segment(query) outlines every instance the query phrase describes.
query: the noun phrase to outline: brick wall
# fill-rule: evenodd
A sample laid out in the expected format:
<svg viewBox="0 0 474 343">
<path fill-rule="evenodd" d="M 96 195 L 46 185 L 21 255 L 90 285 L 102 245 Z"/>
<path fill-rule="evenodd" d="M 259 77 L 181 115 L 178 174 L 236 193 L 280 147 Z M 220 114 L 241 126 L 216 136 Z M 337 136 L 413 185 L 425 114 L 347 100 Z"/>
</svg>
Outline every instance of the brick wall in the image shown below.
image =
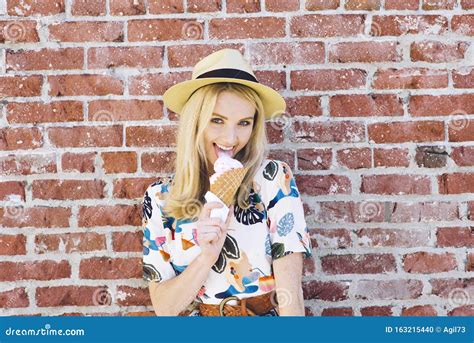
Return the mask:
<svg viewBox="0 0 474 343">
<path fill-rule="evenodd" d="M 314 248 L 314 262 L 306 261 L 304 289 L 308 315 L 474 315 L 474 252 L 473 220 L 474 216 L 474 0 L 286 0 L 212 0 L 9 0 L 0 2 L 0 167 L 0 311 L 3 315 L 60 314 L 145 314 L 152 309 L 145 284 L 141 279 L 141 198 L 147 185 L 172 171 L 177 117 L 163 108 L 161 95 L 170 85 L 190 77 L 192 66 L 202 57 L 225 46 L 240 49 L 255 67 L 258 79 L 281 92 L 288 101 L 288 113 L 267 125 L 272 157 L 289 162 L 303 197 Z"/>
</svg>

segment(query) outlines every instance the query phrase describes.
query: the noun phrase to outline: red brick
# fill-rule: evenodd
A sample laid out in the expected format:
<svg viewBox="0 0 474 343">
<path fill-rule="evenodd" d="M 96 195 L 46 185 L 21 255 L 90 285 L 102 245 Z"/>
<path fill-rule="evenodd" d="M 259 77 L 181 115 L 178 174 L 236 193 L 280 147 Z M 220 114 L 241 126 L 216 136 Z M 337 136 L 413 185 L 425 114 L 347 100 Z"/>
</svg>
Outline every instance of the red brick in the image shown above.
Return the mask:
<svg viewBox="0 0 474 343">
<path fill-rule="evenodd" d="M 226 48 L 235 49 L 239 50 L 244 55 L 245 49 L 243 44 L 221 44 L 217 45 L 201 44 L 193 44 L 191 45 L 176 45 L 167 47 L 168 53 L 168 65 L 171 67 L 192 67 L 198 62 L 205 57 L 214 52 Z"/>
<path fill-rule="evenodd" d="M 295 160 L 294 151 L 290 149 L 273 149 L 269 151 L 268 158 L 271 159 L 279 160 L 284 162 L 287 163 L 292 170 L 296 168 L 295 165 Z"/>
<path fill-rule="evenodd" d="M 4 309 L 13 308 L 21 308 L 29 306 L 29 302 L 28 295 L 24 287 L 20 287 L 5 291 L 0 292 L 0 308 Z"/>
<path fill-rule="evenodd" d="M 146 13 L 145 0 L 110 0 L 110 11 L 111 15 L 120 16 L 124 16 L 142 15 Z"/>
<path fill-rule="evenodd" d="M 71 11 L 72 15 L 77 16 L 102 16 L 106 14 L 106 0 L 73 0 L 71 7 Z"/>
<path fill-rule="evenodd" d="M 416 252 L 415 253 L 407 254 L 403 256 L 403 267 L 405 272 L 412 273 L 422 273 L 426 274 L 452 271 L 456 269 L 457 265 L 456 259 L 453 253 L 446 252 L 444 253 Z"/>
<path fill-rule="evenodd" d="M 474 88 L 474 68 L 473 68 L 465 67 L 467 68 L 462 68 L 457 70 L 453 70 L 452 72 L 453 84 L 454 88 Z"/>
<path fill-rule="evenodd" d="M 430 280 L 431 286 L 432 284 L 432 289 L 431 294 L 444 298 L 449 298 L 451 293 L 455 289 L 461 289 L 465 291 L 469 291 L 473 287 L 474 283 L 474 278 L 468 278 L 464 279 L 458 278 L 445 278 L 441 279 L 434 279 Z"/>
<path fill-rule="evenodd" d="M 128 46 L 124 47 L 106 47 L 88 48 L 88 67 L 92 69 L 127 67 L 128 68 L 158 68 L 162 67 L 164 50 L 163 47 L 155 46 L 143 46 L 139 47 Z"/>
<path fill-rule="evenodd" d="M 12 102 L 7 105 L 7 116 L 9 123 L 33 123 L 31 124 L 50 122 L 58 122 L 83 121 L 83 113 L 82 102 L 76 101 L 58 101 L 47 103 L 42 102 L 16 103 Z"/>
<path fill-rule="evenodd" d="M 381 1 L 379 0 L 346 0 L 345 5 L 345 9 L 348 10 L 363 10 L 370 11 L 379 10 L 381 7 Z"/>
<path fill-rule="evenodd" d="M 440 247 L 474 247 L 474 227 L 471 228 L 467 227 L 446 227 L 442 228 L 437 228 L 437 245 Z"/>
<path fill-rule="evenodd" d="M 272 88 L 277 91 L 286 89 L 286 73 L 283 71 L 261 70 L 263 71 L 257 71 L 256 70 L 255 75 L 257 79 L 260 83 Z"/>
<path fill-rule="evenodd" d="M 119 178 L 113 181 L 113 197 L 116 198 L 137 199 L 142 197 L 149 185 L 155 181 L 155 178 L 152 177 L 148 178 Z"/>
<path fill-rule="evenodd" d="M 337 249 L 342 249 L 351 247 L 352 241 L 349 231 L 344 229 L 311 229 L 311 233 L 314 238 L 316 244 L 315 244 L 314 248 Z"/>
<path fill-rule="evenodd" d="M 141 158 L 142 168 L 143 172 L 160 173 L 172 173 L 175 169 L 176 153 L 171 151 L 169 152 L 159 152 L 143 153 Z"/>
<path fill-rule="evenodd" d="M 89 102 L 89 121 L 131 121 L 161 119 L 163 118 L 163 105 L 161 101 L 153 100 L 98 100 Z"/>
<path fill-rule="evenodd" d="M 446 33 L 448 30 L 448 21 L 445 16 L 433 15 L 385 15 L 383 16 L 374 16 L 372 20 L 371 31 L 371 36 L 399 36 L 409 34 L 440 35 Z"/>
<path fill-rule="evenodd" d="M 468 202 L 468 219 L 472 220 L 473 218 L 474 220 L 474 201 L 470 201 L 472 202 Z"/>
<path fill-rule="evenodd" d="M 70 153 L 66 152 L 61 156 L 61 161 L 62 171 L 65 172 L 90 173 L 94 173 L 95 171 L 94 161 L 97 154 L 96 152 L 88 153 Z"/>
<path fill-rule="evenodd" d="M 408 149 L 404 149 L 394 148 L 390 149 L 374 148 L 374 167 L 408 167 L 410 163 L 410 159 Z"/>
<path fill-rule="evenodd" d="M 28 149 L 32 149 L 39 148 L 43 146 L 43 138 L 41 133 L 38 128 L 5 128 L 0 130 L 0 150 L 11 150 Z"/>
<path fill-rule="evenodd" d="M 109 226 L 137 226 L 141 225 L 141 215 L 139 205 L 116 205 L 114 206 L 83 206 L 79 207 L 78 222 L 79 227 Z"/>
<path fill-rule="evenodd" d="M 448 124 L 448 128 L 449 142 L 453 142 L 474 141 L 474 130 L 472 129 L 474 126 L 474 120 L 470 120 L 464 117 L 454 119 L 447 123 Z"/>
<path fill-rule="evenodd" d="M 286 98 L 287 109 L 287 113 L 291 116 L 322 116 L 322 111 L 321 98 L 317 96 L 297 96 L 299 97 Z"/>
<path fill-rule="evenodd" d="M 129 89 L 130 95 L 162 95 L 169 88 L 175 84 L 184 81 L 191 79 L 191 72 L 169 72 L 171 73 L 144 74 L 136 76 L 130 78 L 130 82 Z"/>
<path fill-rule="evenodd" d="M 0 157 L 0 169 L 2 175 L 9 175 L 13 174 L 18 175 L 23 175 L 47 173 L 57 173 L 56 158 L 54 153 L 37 153 L 39 154 L 17 155 L 11 155 Z"/>
<path fill-rule="evenodd" d="M 316 122 L 294 121 L 292 124 L 292 135 L 290 139 L 293 142 L 319 142 L 323 143 L 332 142 L 361 142 L 365 140 L 365 132 L 362 124 L 355 122 L 348 121 L 326 122 Z"/>
<path fill-rule="evenodd" d="M 251 51 L 250 62 L 252 65 L 269 64 L 314 64 L 324 63 L 325 53 L 324 44 L 321 42 L 309 42 L 293 43 L 277 42 L 275 43 L 256 43 L 251 45 L 250 50 Z"/>
<path fill-rule="evenodd" d="M 298 16 L 291 18 L 290 26 L 291 36 L 294 37 L 321 37 L 344 36 L 354 36 L 363 33 L 364 28 L 365 16 L 356 14 L 338 14 L 334 15 L 308 15 Z"/>
<path fill-rule="evenodd" d="M 265 3 L 265 7 L 267 11 L 272 12 L 286 12 L 295 11 L 299 10 L 300 6 L 300 1 L 298 0 L 266 0 Z"/>
<path fill-rule="evenodd" d="M 436 1 L 430 0 L 422 0 L 422 9 L 425 10 L 437 10 L 448 9 L 452 9 L 454 8 L 456 4 L 456 0 L 434 0 Z"/>
<path fill-rule="evenodd" d="M 227 5 L 227 13 L 251 13 L 260 12 L 261 10 L 260 4 L 260 0 L 228 0 L 226 1 Z"/>
<path fill-rule="evenodd" d="M 113 94 L 116 95 L 123 95 L 123 83 L 120 79 L 113 76 L 103 75 L 84 74 L 82 75 L 71 75 L 49 76 L 48 79 L 50 86 L 49 94 L 52 96 L 77 96 L 82 95 L 101 96 Z"/>
<path fill-rule="evenodd" d="M 352 316 L 354 315 L 353 312 L 352 308 L 324 308 L 321 313 L 321 316 Z"/>
<path fill-rule="evenodd" d="M 137 172 L 137 153 L 134 151 L 122 151 L 118 152 L 105 152 L 101 153 L 101 157 L 103 161 L 103 169 L 106 174 L 113 173 L 133 173 Z"/>
<path fill-rule="evenodd" d="M 216 12 L 221 11 L 221 1 L 217 0 L 188 0 L 187 7 L 187 12 L 193 13 L 206 12 Z"/>
<path fill-rule="evenodd" d="M 394 280 L 361 280 L 357 282 L 357 285 L 354 290 L 354 295 L 356 299 L 370 300 L 377 299 L 394 301 L 392 300 L 406 300 L 419 298 L 422 294 L 423 288 L 423 284 L 421 280 L 399 279 Z"/>
<path fill-rule="evenodd" d="M 83 69 L 84 63 L 84 52 L 83 48 L 74 48 L 52 49 L 44 48 L 37 51 L 27 50 L 20 50 L 16 51 L 10 50 L 6 50 L 6 66 L 7 70 L 58 70 L 79 69 Z"/>
<path fill-rule="evenodd" d="M 417 146 L 415 156 L 415 161 L 418 167 L 425 168 L 441 168 L 446 167 L 448 154 L 444 146 Z"/>
<path fill-rule="evenodd" d="M 284 133 L 283 129 L 277 125 L 273 123 L 268 123 L 266 124 L 266 128 L 268 143 L 271 144 L 282 143 L 284 139 L 284 136 L 283 138 Z"/>
<path fill-rule="evenodd" d="M 152 14 L 178 13 L 184 13 L 183 0 L 148 0 L 148 5 L 149 13 Z"/>
<path fill-rule="evenodd" d="M 372 156 L 370 148 L 346 148 L 348 149 L 337 150 L 337 160 L 340 166 L 350 169 L 370 168 L 372 165 Z"/>
<path fill-rule="evenodd" d="M 23 20 L 21 21 L 0 21 L 0 43 L 30 43 L 39 42 L 39 38 L 38 33 L 36 29 L 37 21 L 29 21 Z"/>
<path fill-rule="evenodd" d="M 472 15 L 457 15 L 453 16 L 451 23 L 452 31 L 456 32 L 457 34 L 469 36 L 474 36 L 474 15 L 470 14 Z"/>
<path fill-rule="evenodd" d="M 276 38 L 285 36 L 285 18 L 267 17 L 251 17 L 249 18 L 234 18 L 212 19 L 209 24 L 209 35 L 211 39 L 227 39 L 264 38 Z"/>
<path fill-rule="evenodd" d="M 442 194 L 455 194 L 470 193 L 474 193 L 474 173 L 453 173 L 451 174 L 443 174 L 438 177 L 439 193 Z"/>
<path fill-rule="evenodd" d="M 403 109 L 402 100 L 395 95 L 385 94 L 371 94 L 369 95 L 337 95 L 330 97 L 329 106 L 330 104 L 330 115 L 336 117 L 349 117 L 372 116 L 399 116 L 403 115 Z"/>
<path fill-rule="evenodd" d="M 41 95 L 41 91 L 43 79 L 42 76 L 37 75 L 31 76 L 12 76 L 8 76 L 0 77 L 0 97 L 24 97 L 39 96 Z"/>
<path fill-rule="evenodd" d="M 0 234 L 0 255 L 26 255 L 26 236 L 22 235 L 6 235 Z"/>
<path fill-rule="evenodd" d="M 107 301 L 107 295 L 111 300 L 110 292 L 106 287 L 88 286 L 74 286 L 69 286 L 38 287 L 35 295 L 38 308 L 39 307 L 52 307 L 75 306 L 93 306 L 108 305 L 102 301 Z"/>
<path fill-rule="evenodd" d="M 474 0 L 461 0 L 461 5 L 463 9 L 474 9 Z"/>
<path fill-rule="evenodd" d="M 371 306 L 369 307 L 365 307 L 360 309 L 360 312 L 362 316 L 391 316 L 393 315 L 392 308 L 389 306 Z"/>
<path fill-rule="evenodd" d="M 399 69 L 392 68 L 388 69 L 380 69 L 376 71 L 371 88 L 382 89 L 412 89 L 435 88 L 444 88 L 448 87 L 448 74 L 447 70 L 442 70 L 423 68 L 405 68 Z"/>
<path fill-rule="evenodd" d="M 71 267 L 67 260 L 58 261 L 46 260 L 42 260 L 40 261 L 16 262 L 0 262 L 0 280 L 3 281 L 37 280 L 49 280 L 69 278 L 71 277 Z"/>
<path fill-rule="evenodd" d="M 203 38 L 203 24 L 200 22 L 192 20 L 176 19 L 142 19 L 138 20 L 132 20 L 128 22 L 128 39 L 130 42 L 141 41 L 171 41 L 192 39 L 195 40 Z"/>
<path fill-rule="evenodd" d="M 431 193 L 431 187 L 430 178 L 426 176 L 416 175 L 405 175 L 390 174 L 386 175 L 363 175 L 360 191 L 363 193 L 372 194 L 399 195 L 417 194 L 424 195 Z"/>
<path fill-rule="evenodd" d="M 105 197 L 105 188 L 106 184 L 103 180 L 99 180 L 34 180 L 32 183 L 32 199 L 59 200 L 97 199 L 101 199 Z"/>
<path fill-rule="evenodd" d="M 19 201 L 25 201 L 25 182 L 17 181 L 4 181 L 0 182 L 0 201 L 10 201 L 14 199 L 16 199 Z"/>
<path fill-rule="evenodd" d="M 150 295 L 148 288 L 144 287 L 140 288 L 127 286 L 117 286 L 117 304 L 121 306 L 151 306 L 151 302 Z"/>
<path fill-rule="evenodd" d="M 436 310 L 433 306 L 429 305 L 416 305 L 418 306 L 408 307 L 403 307 L 402 311 L 401 316 L 437 316 L 438 314 Z"/>
<path fill-rule="evenodd" d="M 301 170 L 326 170 L 331 168 L 332 162 L 332 153 L 331 149 L 297 149 L 298 169 Z"/>
<path fill-rule="evenodd" d="M 291 84 L 291 90 L 317 90 L 321 91 L 330 90 L 353 89 L 360 89 L 365 88 L 367 72 L 360 69 L 313 69 L 311 70 L 298 70 L 290 72 Z"/>
<path fill-rule="evenodd" d="M 334 281 L 326 281 L 313 280 L 302 283 L 303 289 L 304 299 L 316 299 L 326 301 L 333 301 L 331 302 L 346 300 L 348 299 L 348 295 L 349 287 L 347 283 Z"/>
<path fill-rule="evenodd" d="M 168 125 L 164 126 L 155 127 L 151 126 L 130 126 L 126 128 L 126 147 L 143 147 L 147 146 L 152 147 L 172 147 L 176 145 L 176 139 L 177 127 L 173 125 Z"/>
<path fill-rule="evenodd" d="M 369 124 L 368 127 L 369 140 L 378 143 L 392 143 L 415 142 L 436 141 L 440 141 L 444 140 L 444 127 L 443 122 L 435 121 L 417 121 L 415 122 L 402 122 L 380 123 Z"/>
<path fill-rule="evenodd" d="M 466 306 L 461 306 L 454 309 L 449 312 L 448 311 L 448 316 L 464 316 L 473 317 L 474 315 L 474 306 L 472 305 L 464 305 Z"/>
<path fill-rule="evenodd" d="M 402 1 L 398 0 L 385 0 L 385 9 L 388 10 L 417 10 L 419 7 L 419 0 L 406 0 Z"/>
<path fill-rule="evenodd" d="M 391 204 L 389 219 L 389 222 L 396 223 L 423 222 L 446 221 L 454 221 L 459 219 L 458 204 L 452 201 L 450 202 L 412 202 L 406 203 L 402 202 L 398 202 Z"/>
<path fill-rule="evenodd" d="M 48 134 L 53 145 L 57 147 L 99 147 L 118 146 L 122 146 L 123 136 L 123 129 L 121 125 L 116 125 L 112 126 L 103 126 L 91 127 L 87 126 L 79 127 L 81 126 L 73 127 L 57 127 L 48 129 Z"/>
<path fill-rule="evenodd" d="M 35 252 L 39 254 L 50 252 L 70 253 L 75 252 L 86 252 L 102 250 L 106 250 L 106 240 L 105 235 L 92 232 L 86 232 L 84 233 L 76 233 L 54 234 L 46 235 L 42 234 L 35 236 Z"/>
<path fill-rule="evenodd" d="M 120 258 L 98 257 L 92 257 L 94 258 L 82 259 L 79 268 L 79 277 L 82 279 L 119 279 L 142 278 L 142 273 L 141 258 Z"/>
<path fill-rule="evenodd" d="M 430 234 L 428 230 L 402 229 L 386 229 L 375 228 L 371 229 L 360 229 L 356 231 L 358 239 L 358 247 L 417 247 L 426 245 L 430 238 Z"/>
<path fill-rule="evenodd" d="M 474 166 L 474 147 L 464 147 L 460 146 L 462 147 L 454 147 L 453 146 L 452 151 L 450 156 L 455 163 L 459 166 Z"/>
<path fill-rule="evenodd" d="M 7 11 L 8 15 L 13 16 L 44 16 L 53 15 L 65 12 L 65 1 L 63 0 L 39 1 L 35 0 L 7 0 Z"/>
<path fill-rule="evenodd" d="M 326 223 L 336 223 L 340 222 L 345 223 L 384 222 L 384 213 L 386 205 L 383 203 L 374 201 L 358 202 L 327 201 L 318 203 L 319 207 L 315 211 L 314 217 L 317 222 Z"/>
<path fill-rule="evenodd" d="M 465 271 L 471 272 L 474 271 L 474 253 L 468 253 L 465 267 Z"/>
<path fill-rule="evenodd" d="M 124 42 L 124 36 L 123 23 L 119 22 L 105 22 L 91 21 L 87 22 L 65 22 L 49 25 L 49 41 L 72 42 Z"/>
<path fill-rule="evenodd" d="M 0 224 L 6 227 L 34 227 L 41 228 L 64 227 L 69 227 L 69 218 L 71 215 L 71 208 L 53 207 L 34 207 L 30 208 L 16 207 L 4 207 L 0 209 Z"/>
<path fill-rule="evenodd" d="M 311 11 L 316 11 L 330 9 L 337 9 L 340 5 L 340 0 L 306 0 L 305 2 L 305 6 L 306 10 Z"/>
<path fill-rule="evenodd" d="M 402 55 L 398 48 L 399 42 L 372 42 L 347 42 L 332 44 L 329 51 L 329 61 L 338 63 L 359 62 L 369 63 L 374 62 L 398 62 L 402 60 Z"/>
<path fill-rule="evenodd" d="M 143 236 L 142 231 L 138 231 L 136 232 L 114 232 L 112 236 L 112 243 L 114 251 L 125 252 L 141 252 L 143 248 L 142 242 Z"/>
<path fill-rule="evenodd" d="M 330 275 L 339 274 L 378 274 L 396 271 L 396 264 L 394 256 L 390 254 L 372 254 L 354 255 L 349 254 L 345 255 L 328 255 L 320 257 L 322 269 L 325 273 Z"/>
<path fill-rule="evenodd" d="M 318 176 L 316 175 L 302 175 L 296 176 L 296 182 L 300 188 L 302 193 L 312 196 L 324 195 L 341 194 L 351 194 L 351 182 L 349 178 L 345 176 L 340 176 L 331 174 L 329 175 Z"/>
<path fill-rule="evenodd" d="M 410 54 L 412 62 L 422 61 L 424 62 L 435 63 L 454 62 L 463 60 L 465 58 L 465 54 L 469 46 L 469 44 L 465 42 L 461 42 L 445 43 L 437 41 L 421 41 L 411 43 Z"/>
<path fill-rule="evenodd" d="M 472 94 L 448 95 L 440 95 L 436 96 L 428 95 L 414 95 L 410 97 L 409 107 L 410 113 L 414 116 L 427 116 L 444 115 L 448 116 L 453 115 L 464 115 L 468 113 L 474 113 L 474 93 Z"/>
</svg>

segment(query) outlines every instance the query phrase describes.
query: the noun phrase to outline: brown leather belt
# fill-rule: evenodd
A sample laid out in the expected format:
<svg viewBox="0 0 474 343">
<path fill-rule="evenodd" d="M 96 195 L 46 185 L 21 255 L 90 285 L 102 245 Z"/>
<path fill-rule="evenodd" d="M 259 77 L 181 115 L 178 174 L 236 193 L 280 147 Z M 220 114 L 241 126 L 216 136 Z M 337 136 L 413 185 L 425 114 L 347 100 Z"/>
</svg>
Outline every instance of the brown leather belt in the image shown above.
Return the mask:
<svg viewBox="0 0 474 343">
<path fill-rule="evenodd" d="M 273 309 L 277 309 L 276 295 L 275 290 L 258 296 L 241 299 L 235 296 L 228 297 L 222 300 L 220 304 L 210 304 L 198 303 L 198 306 L 201 316 L 257 316 L 268 312 Z M 181 316 L 187 316 L 191 311 L 185 311 L 179 314 Z M 226 304 L 232 300 L 237 300 L 237 305 Z"/>
</svg>

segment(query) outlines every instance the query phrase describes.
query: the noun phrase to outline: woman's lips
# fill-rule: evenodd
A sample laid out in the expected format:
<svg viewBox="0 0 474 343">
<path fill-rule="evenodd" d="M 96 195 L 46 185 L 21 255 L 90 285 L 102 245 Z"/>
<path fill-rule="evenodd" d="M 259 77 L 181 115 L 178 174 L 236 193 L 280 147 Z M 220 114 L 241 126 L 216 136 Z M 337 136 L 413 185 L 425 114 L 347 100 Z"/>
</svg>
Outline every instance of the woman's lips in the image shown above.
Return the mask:
<svg viewBox="0 0 474 343">
<path fill-rule="evenodd" d="M 224 151 L 224 150 L 217 148 L 219 147 L 215 144 L 217 143 L 213 143 L 215 155 L 216 155 L 216 159 L 219 158 L 219 150 Z M 233 158 L 235 150 L 235 146 L 231 151 L 231 153 L 230 157 Z"/>
</svg>

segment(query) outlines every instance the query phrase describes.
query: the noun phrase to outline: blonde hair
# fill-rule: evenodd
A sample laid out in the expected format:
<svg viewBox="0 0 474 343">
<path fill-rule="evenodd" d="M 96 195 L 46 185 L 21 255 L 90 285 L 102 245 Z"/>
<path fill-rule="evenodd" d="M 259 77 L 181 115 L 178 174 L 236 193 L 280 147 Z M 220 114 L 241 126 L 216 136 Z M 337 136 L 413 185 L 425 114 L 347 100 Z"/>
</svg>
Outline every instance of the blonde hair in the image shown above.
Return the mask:
<svg viewBox="0 0 474 343">
<path fill-rule="evenodd" d="M 256 111 L 251 136 L 244 148 L 236 154 L 235 158 L 241 161 L 243 165 L 250 167 L 234 199 L 234 203 L 237 203 L 239 207 L 246 209 L 250 207 L 248 200 L 255 175 L 266 155 L 267 139 L 265 128 L 265 115 L 262 103 L 257 93 L 252 89 L 243 85 L 232 83 L 216 83 L 201 87 L 192 94 L 181 111 L 177 139 L 175 174 L 168 194 L 165 194 L 165 215 L 180 219 L 185 218 L 194 219 L 198 217 L 205 202 L 204 195 L 209 189 L 208 161 L 206 155 L 204 141 L 204 131 L 211 119 L 218 95 L 224 91 L 230 91 L 253 103 Z"/>
</svg>

